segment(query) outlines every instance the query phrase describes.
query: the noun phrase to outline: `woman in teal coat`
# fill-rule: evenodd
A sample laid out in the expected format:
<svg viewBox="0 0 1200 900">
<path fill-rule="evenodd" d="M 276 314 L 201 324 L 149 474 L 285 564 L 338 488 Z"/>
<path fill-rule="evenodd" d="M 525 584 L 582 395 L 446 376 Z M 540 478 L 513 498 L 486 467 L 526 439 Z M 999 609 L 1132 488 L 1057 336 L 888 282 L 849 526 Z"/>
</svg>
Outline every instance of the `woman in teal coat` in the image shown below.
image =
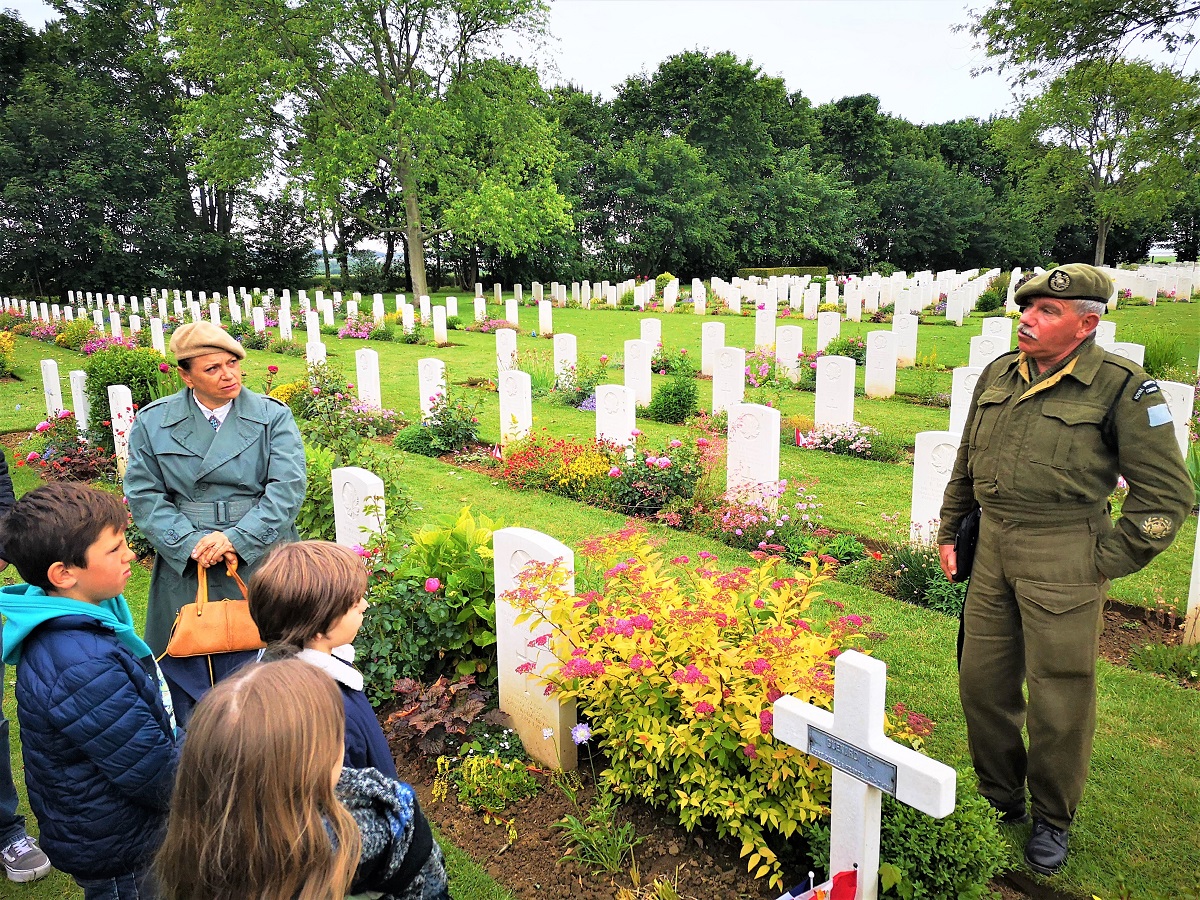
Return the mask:
<svg viewBox="0 0 1200 900">
<path fill-rule="evenodd" d="M 147 608 L 145 640 L 157 657 L 165 651 L 177 610 L 195 599 L 199 565 L 208 566 L 210 595 L 213 599 L 241 597 L 236 584 L 226 574 L 224 563 L 236 556 L 239 574 L 248 581 L 256 565 L 274 543 L 299 539 L 294 524 L 306 491 L 305 456 L 299 432 L 288 406 L 242 386 L 240 365 L 246 351 L 223 330 L 205 321 L 182 326 L 173 333 L 170 347 L 186 389 L 152 403 L 139 411 L 130 432 L 124 490 L 134 521 L 157 552 Z"/>
</svg>

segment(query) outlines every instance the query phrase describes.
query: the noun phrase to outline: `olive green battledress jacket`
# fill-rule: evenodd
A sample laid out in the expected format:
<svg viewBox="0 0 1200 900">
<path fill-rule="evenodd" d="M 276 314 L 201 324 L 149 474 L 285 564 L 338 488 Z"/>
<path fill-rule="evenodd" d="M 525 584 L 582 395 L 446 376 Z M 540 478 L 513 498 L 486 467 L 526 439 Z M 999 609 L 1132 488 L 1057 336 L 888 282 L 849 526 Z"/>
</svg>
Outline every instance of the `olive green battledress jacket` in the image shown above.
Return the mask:
<svg viewBox="0 0 1200 900">
<path fill-rule="evenodd" d="M 977 501 L 985 512 L 1010 521 L 1044 525 L 1066 525 L 1083 522 L 1104 509 L 1120 474 L 1130 484 L 1116 528 L 1098 538 L 1095 561 L 1102 574 L 1112 580 L 1139 570 L 1169 545 L 1194 502 L 1194 489 L 1172 427 L 1172 418 L 1161 390 L 1139 366 L 1098 346 L 1090 336 L 1063 368 L 1039 381 L 1031 379 L 1028 359 L 1020 352 L 1005 354 L 986 367 L 977 384 L 951 479 L 943 499 L 938 544 L 953 544 L 959 522 Z"/>
</svg>

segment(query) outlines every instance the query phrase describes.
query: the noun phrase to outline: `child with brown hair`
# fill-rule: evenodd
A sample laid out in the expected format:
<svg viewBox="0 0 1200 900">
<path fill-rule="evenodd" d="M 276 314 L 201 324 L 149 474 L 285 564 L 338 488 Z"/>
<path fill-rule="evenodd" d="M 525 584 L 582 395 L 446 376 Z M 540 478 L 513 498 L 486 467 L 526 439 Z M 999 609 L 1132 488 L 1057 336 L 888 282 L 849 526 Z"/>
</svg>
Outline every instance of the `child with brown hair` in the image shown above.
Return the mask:
<svg viewBox="0 0 1200 900">
<path fill-rule="evenodd" d="M 248 587 L 250 613 L 271 656 L 293 655 L 328 674 L 339 686 L 345 711 L 345 766 L 356 769 L 373 768 L 390 777 L 396 777 L 395 764 L 382 729 L 363 691 L 363 675 L 353 666 L 354 650 L 352 643 L 361 626 L 366 608 L 367 575 L 363 562 L 353 550 L 334 543 L 312 540 L 282 544 L 271 550 L 252 577 Z"/>
<path fill-rule="evenodd" d="M 341 900 L 349 892 L 373 891 L 400 900 L 448 900 L 444 860 L 410 787 L 371 770 L 343 769 L 343 707 L 334 681 L 299 659 L 248 665 L 212 689 L 196 707 L 182 755 L 166 837 L 155 864 L 161 890 L 167 900 Z"/>
<path fill-rule="evenodd" d="M 129 515 L 118 496 L 73 483 L 51 483 L 24 494 L 3 522 L 4 552 L 26 583 L 0 590 L 0 610 L 6 618 L 3 633 L 4 662 L 17 667 L 16 695 L 30 805 L 40 824 L 42 847 L 54 866 L 74 877 L 87 899 L 122 900 L 155 896 L 148 872 L 164 824 L 179 753 L 169 694 L 150 650 L 136 632 L 123 593 L 135 557 L 124 539 Z"/>
</svg>

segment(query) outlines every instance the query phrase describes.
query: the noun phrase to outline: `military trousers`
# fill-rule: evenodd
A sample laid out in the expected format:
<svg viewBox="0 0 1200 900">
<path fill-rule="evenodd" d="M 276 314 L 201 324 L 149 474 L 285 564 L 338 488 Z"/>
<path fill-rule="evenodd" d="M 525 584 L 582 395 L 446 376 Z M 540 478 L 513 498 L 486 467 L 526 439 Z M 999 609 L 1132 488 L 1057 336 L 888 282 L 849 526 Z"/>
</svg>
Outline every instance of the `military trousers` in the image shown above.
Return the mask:
<svg viewBox="0 0 1200 900">
<path fill-rule="evenodd" d="M 1096 663 L 1108 581 L 1095 567 L 1097 541 L 1113 526 L 1106 512 L 1069 525 L 1044 526 L 1008 521 L 984 510 L 965 607 L 963 652 L 960 671 L 960 695 L 968 730 L 968 743 L 981 794 L 1002 810 L 1025 807 L 1027 785 L 1034 815 L 1062 829 L 1070 826 L 1086 782 L 1096 721 Z M 1028 748 L 1024 741 L 1023 728 L 1028 731 Z"/>
</svg>

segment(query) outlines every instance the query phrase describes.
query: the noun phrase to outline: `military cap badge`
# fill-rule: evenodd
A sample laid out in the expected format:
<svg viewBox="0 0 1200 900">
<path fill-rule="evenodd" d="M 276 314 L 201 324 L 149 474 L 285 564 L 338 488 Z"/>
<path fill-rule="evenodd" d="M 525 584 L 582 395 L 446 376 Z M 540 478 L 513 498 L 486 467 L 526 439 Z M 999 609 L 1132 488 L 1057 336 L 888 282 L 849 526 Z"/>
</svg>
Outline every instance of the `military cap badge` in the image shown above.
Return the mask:
<svg viewBox="0 0 1200 900">
<path fill-rule="evenodd" d="M 1060 269 L 1055 271 L 1049 276 L 1047 284 L 1049 288 L 1057 292 L 1064 292 L 1070 287 L 1071 281 L 1071 277 L 1065 272 Z"/>
</svg>

